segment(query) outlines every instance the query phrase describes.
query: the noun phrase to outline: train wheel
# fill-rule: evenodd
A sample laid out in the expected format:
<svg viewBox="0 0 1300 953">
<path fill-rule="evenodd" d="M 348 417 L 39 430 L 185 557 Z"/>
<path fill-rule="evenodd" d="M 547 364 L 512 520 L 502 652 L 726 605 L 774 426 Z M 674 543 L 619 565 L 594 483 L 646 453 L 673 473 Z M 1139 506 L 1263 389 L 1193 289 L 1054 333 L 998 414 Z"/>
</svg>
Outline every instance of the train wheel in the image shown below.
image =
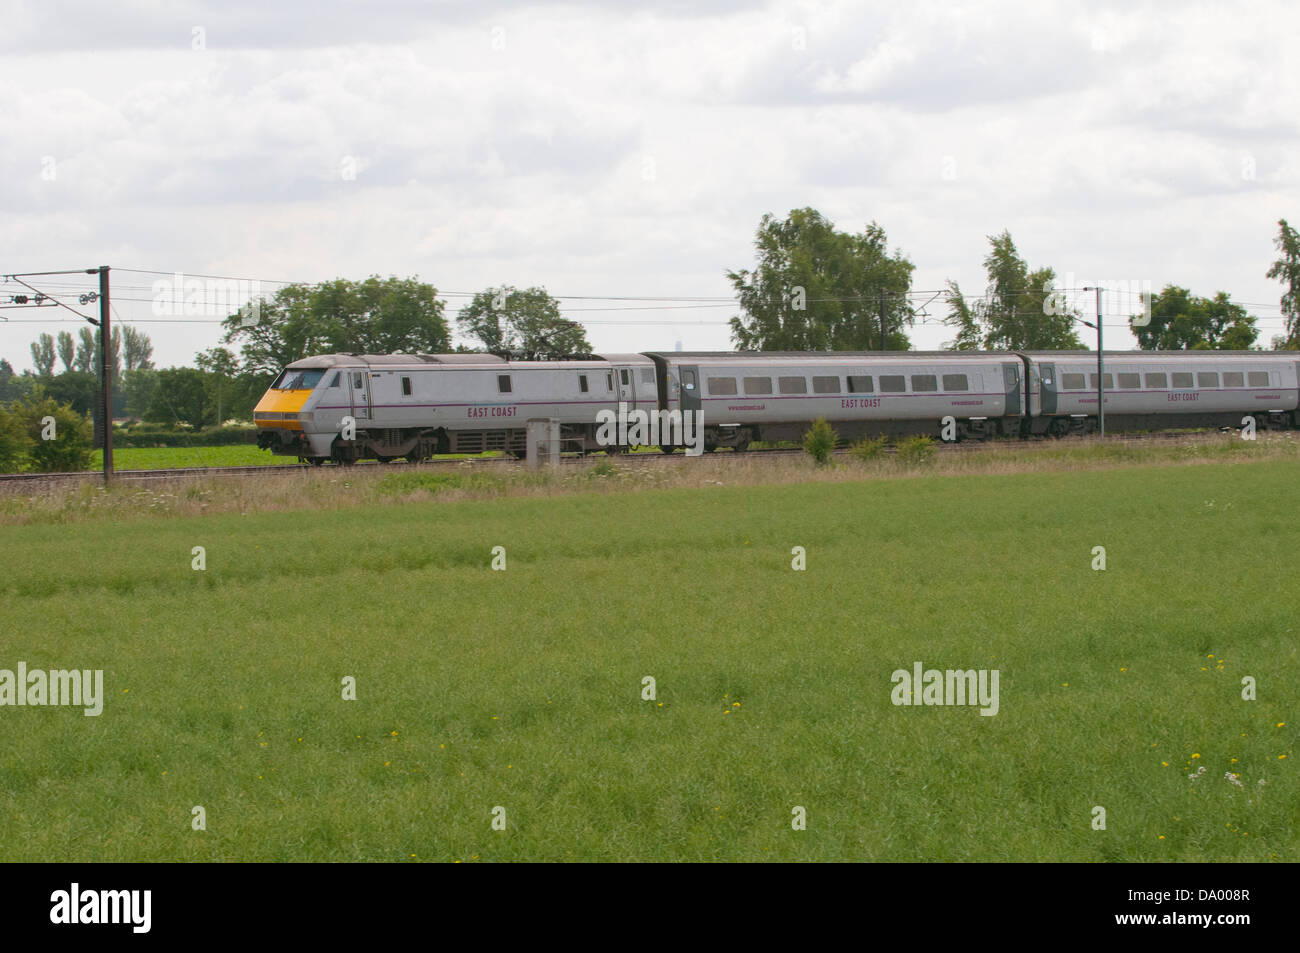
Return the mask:
<svg viewBox="0 0 1300 953">
<path fill-rule="evenodd" d="M 324 457 L 315 456 L 307 459 L 313 466 L 318 467 L 322 466 L 325 461 Z"/>
<path fill-rule="evenodd" d="M 663 445 L 659 448 L 663 454 L 669 455 L 675 452 L 676 447 L 672 446 Z"/>
</svg>

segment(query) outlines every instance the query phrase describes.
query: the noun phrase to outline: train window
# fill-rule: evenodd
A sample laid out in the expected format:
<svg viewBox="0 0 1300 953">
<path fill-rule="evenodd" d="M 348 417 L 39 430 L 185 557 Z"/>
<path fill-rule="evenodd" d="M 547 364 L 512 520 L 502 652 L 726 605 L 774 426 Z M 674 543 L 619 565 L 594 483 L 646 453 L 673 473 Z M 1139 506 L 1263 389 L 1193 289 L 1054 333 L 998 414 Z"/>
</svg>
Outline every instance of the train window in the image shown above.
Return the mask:
<svg viewBox="0 0 1300 953">
<path fill-rule="evenodd" d="M 934 392 L 938 390 L 937 379 L 937 375 L 911 375 L 912 392 Z"/>
<path fill-rule="evenodd" d="M 1147 373 L 1145 377 L 1145 381 L 1147 389 L 1167 389 L 1167 375 L 1164 373 Z"/>
<path fill-rule="evenodd" d="M 1113 374 L 1107 373 L 1104 376 L 1104 389 L 1114 389 Z M 1090 389 L 1096 389 L 1098 385 L 1098 375 L 1094 373 L 1089 375 L 1090 385 Z"/>
<path fill-rule="evenodd" d="M 802 394 L 807 393 L 807 379 L 801 376 L 783 376 L 779 378 L 779 389 L 782 394 Z"/>
<path fill-rule="evenodd" d="M 872 377 L 868 376 L 849 376 L 847 379 L 848 393 L 870 393 L 874 392 L 873 381 Z"/>
<path fill-rule="evenodd" d="M 401 378 L 401 388 L 403 396 L 410 396 L 412 393 L 412 386 L 411 379 L 408 375 Z"/>
<path fill-rule="evenodd" d="M 683 370 L 681 376 L 681 384 L 683 389 L 688 390 L 695 390 L 696 382 L 696 375 L 694 370 Z"/>
<path fill-rule="evenodd" d="M 773 394 L 773 387 L 771 378 L 767 377 L 744 377 L 744 393 L 748 395 L 769 394 Z"/>
<path fill-rule="evenodd" d="M 1140 376 L 1138 373 L 1124 373 L 1122 372 L 1118 374 L 1118 384 L 1121 389 L 1137 389 L 1141 387 Z"/>
<path fill-rule="evenodd" d="M 836 394 L 841 392 L 840 378 L 837 376 L 813 376 L 813 393 Z"/>
<path fill-rule="evenodd" d="M 341 372 L 335 372 L 328 386 L 330 388 L 337 388 L 340 384 L 340 378 Z"/>
<path fill-rule="evenodd" d="M 1062 388 L 1066 390 L 1081 390 L 1085 387 L 1084 379 L 1084 375 L 1080 373 L 1065 373 L 1061 375 L 1062 384 Z"/>
<path fill-rule="evenodd" d="M 642 368 L 640 371 L 640 379 L 643 384 L 654 384 L 655 382 L 654 368 Z"/>
<path fill-rule="evenodd" d="M 578 377 L 579 388 L 581 393 L 588 393 L 588 379 L 586 374 L 579 374 Z"/>
<path fill-rule="evenodd" d="M 737 394 L 737 382 L 735 378 L 725 377 L 711 377 L 707 379 L 708 390 L 710 395 L 721 396 L 733 395 Z"/>
<path fill-rule="evenodd" d="M 1189 388 L 1193 387 L 1193 374 L 1189 372 L 1174 372 L 1172 375 L 1172 384 L 1173 388 Z"/>
<path fill-rule="evenodd" d="M 272 385 L 272 389 L 287 390 L 313 390 L 325 374 L 325 370 L 294 370 L 290 369 L 284 371 L 278 380 Z"/>
<path fill-rule="evenodd" d="M 512 383 L 510 375 L 498 375 L 498 387 L 499 393 L 512 393 Z"/>
<path fill-rule="evenodd" d="M 363 385 L 363 374 L 358 372 L 353 374 L 353 388 L 357 390 L 361 389 Z"/>
<path fill-rule="evenodd" d="M 1252 371 L 1248 373 L 1248 382 L 1250 387 L 1267 387 L 1269 382 L 1268 379 L 1268 373 L 1264 371 Z"/>
<path fill-rule="evenodd" d="M 607 390 L 612 393 L 614 389 L 613 380 L 613 375 L 612 371 L 607 373 Z"/>
<path fill-rule="evenodd" d="M 630 382 L 628 370 L 624 369 L 620 369 L 620 378 L 622 386 L 627 386 Z"/>
<path fill-rule="evenodd" d="M 1225 372 L 1223 375 L 1223 387 L 1240 387 L 1244 386 L 1244 376 L 1242 372 Z"/>
<path fill-rule="evenodd" d="M 1217 388 L 1219 385 L 1219 376 L 1217 372 L 1199 372 L 1197 376 L 1197 386 L 1203 388 Z"/>
<path fill-rule="evenodd" d="M 966 374 L 945 374 L 942 379 L 944 391 L 969 391 L 969 382 Z"/>
<path fill-rule="evenodd" d="M 881 392 L 890 393 L 901 393 L 906 391 L 904 375 L 881 375 L 879 378 L 880 388 Z"/>
</svg>

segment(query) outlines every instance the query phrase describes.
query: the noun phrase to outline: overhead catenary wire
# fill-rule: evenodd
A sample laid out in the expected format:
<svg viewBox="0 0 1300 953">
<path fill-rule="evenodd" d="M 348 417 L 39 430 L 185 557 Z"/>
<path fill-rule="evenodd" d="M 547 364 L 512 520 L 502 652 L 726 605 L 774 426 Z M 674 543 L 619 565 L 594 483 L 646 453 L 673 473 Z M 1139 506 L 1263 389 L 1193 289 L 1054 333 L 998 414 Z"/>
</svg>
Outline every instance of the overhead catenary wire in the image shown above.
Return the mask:
<svg viewBox="0 0 1300 953">
<path fill-rule="evenodd" d="M 739 296 L 591 294 L 572 295 L 547 292 L 552 299 L 563 301 L 638 301 L 698 303 L 702 306 L 739 307 Z M 200 279 L 261 285 L 311 285 L 319 282 L 294 279 L 273 279 L 156 269 L 115 268 L 115 272 L 163 276 L 167 278 Z M 936 289 L 909 289 L 905 291 L 885 291 L 862 295 L 830 296 L 805 299 L 807 303 L 839 303 L 863 301 L 874 302 L 882 292 L 888 298 L 918 298 L 927 296 L 949 300 L 953 298 L 950 287 Z M 1059 287 L 1010 292 L 963 293 L 960 298 L 973 301 L 1001 298 L 1091 292 L 1095 286 Z M 1156 290 L 1149 291 L 1116 288 L 1103 290 L 1108 294 L 1136 297 L 1159 294 Z M 472 297 L 504 286 L 495 285 L 478 292 L 439 290 L 437 295 L 445 297 Z M 1280 307 L 1275 303 L 1235 301 L 1231 303 L 1249 307 Z M 124 290 L 147 290 L 142 286 L 122 285 Z M 81 272 L 50 272 L 55 275 L 81 274 Z M 685 303 L 681 307 L 693 306 Z"/>
</svg>

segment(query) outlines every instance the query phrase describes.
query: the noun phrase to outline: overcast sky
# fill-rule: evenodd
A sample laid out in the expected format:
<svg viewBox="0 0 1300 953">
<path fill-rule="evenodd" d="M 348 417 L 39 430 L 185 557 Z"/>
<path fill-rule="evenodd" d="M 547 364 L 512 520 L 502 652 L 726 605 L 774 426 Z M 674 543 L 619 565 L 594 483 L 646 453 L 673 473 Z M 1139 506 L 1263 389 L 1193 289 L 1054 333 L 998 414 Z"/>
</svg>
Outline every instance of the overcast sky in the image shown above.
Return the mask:
<svg viewBox="0 0 1300 953">
<path fill-rule="evenodd" d="M 914 265 L 918 293 L 956 278 L 967 293 L 982 293 L 987 236 L 1008 228 L 1031 268 L 1050 265 L 1070 288 L 1096 281 L 1183 285 L 1204 296 L 1223 289 L 1261 318 L 1262 344 L 1280 330 L 1277 283 L 1265 278 L 1280 217 L 1300 222 L 1300 76 L 1294 48 L 1300 22 L 1296 3 L 1030 3 L 576 2 L 568 3 L 224 0 L 217 2 L 0 0 L 0 274 L 100 265 L 258 279 L 269 293 L 277 281 L 415 274 L 447 293 L 472 293 L 494 284 L 541 285 L 559 296 L 727 297 L 726 270 L 752 266 L 754 232 L 762 215 L 811 205 L 849 232 L 875 220 Z M 732 306 L 680 308 L 681 302 L 564 300 L 566 314 L 586 324 L 595 350 L 726 349 Z M 114 272 L 117 317 L 149 331 L 159 366 L 182 363 L 219 342 L 218 316 L 154 315 L 152 275 Z M 28 345 L 41 331 L 77 330 L 78 317 L 0 309 L 0 353 L 19 368 L 31 366 Z M 911 333 L 916 347 L 936 347 L 953 335 L 941 325 L 919 324 Z M 41 279 L 50 291 L 92 290 L 93 278 Z M 1109 329 L 1108 346 L 1132 346 L 1122 328 Z M 448 318 L 466 299 L 449 296 Z"/>
</svg>

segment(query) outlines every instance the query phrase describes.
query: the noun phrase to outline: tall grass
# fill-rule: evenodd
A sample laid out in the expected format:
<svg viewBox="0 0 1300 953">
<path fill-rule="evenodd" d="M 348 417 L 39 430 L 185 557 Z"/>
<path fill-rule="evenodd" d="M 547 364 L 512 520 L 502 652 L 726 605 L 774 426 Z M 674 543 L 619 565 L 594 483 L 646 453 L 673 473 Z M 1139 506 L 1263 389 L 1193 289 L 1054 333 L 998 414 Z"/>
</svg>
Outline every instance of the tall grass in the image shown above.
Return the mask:
<svg viewBox="0 0 1300 953">
<path fill-rule="evenodd" d="M 983 455 L 939 455 L 931 476 L 913 477 L 890 456 L 879 467 L 818 468 L 806 460 L 721 466 L 577 467 L 551 472 L 371 468 L 225 485 L 228 498 L 186 485 L 160 502 L 123 505 L 135 491 L 111 491 L 95 511 L 3 529 L 7 571 L 0 575 L 0 666 L 103 668 L 107 701 L 99 718 L 68 709 L 0 708 L 0 860 L 305 860 L 1300 860 L 1295 703 L 1297 598 L 1285 575 L 1300 544 L 1293 508 L 1297 461 L 1278 450 L 1215 450 L 1222 458 L 1099 460 L 1083 446 L 1056 460 L 1015 458 L 994 473 Z M 891 703 L 892 672 L 923 666 L 1000 671 L 1000 712 L 990 718 L 969 707 L 898 707 Z M 1242 700 L 1243 677 L 1258 680 L 1258 701 Z M 207 830 L 191 829 L 193 806 L 206 808 Z M 806 808 L 807 830 L 791 829 L 793 807 Z M 1093 570 L 1095 546 L 1107 548 L 1107 570 Z M 1106 808 L 1107 830 L 1092 829 L 1094 807 Z M 206 548 L 206 570 L 193 569 L 193 547 Z M 495 807 L 506 809 L 506 830 L 491 828 Z M 356 700 L 343 700 L 343 679 L 355 678 Z"/>
</svg>

